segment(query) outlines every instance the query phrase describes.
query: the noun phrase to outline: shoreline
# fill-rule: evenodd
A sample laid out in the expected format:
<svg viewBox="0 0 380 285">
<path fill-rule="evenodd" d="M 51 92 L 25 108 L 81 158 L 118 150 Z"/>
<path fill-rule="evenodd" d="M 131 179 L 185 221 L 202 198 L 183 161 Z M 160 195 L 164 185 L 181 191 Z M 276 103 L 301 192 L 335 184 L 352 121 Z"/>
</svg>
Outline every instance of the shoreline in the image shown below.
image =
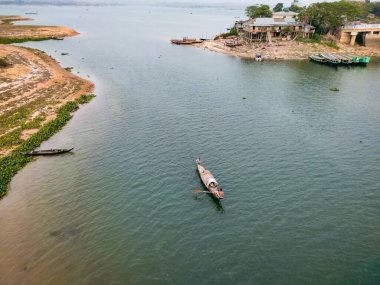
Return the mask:
<svg viewBox="0 0 380 285">
<path fill-rule="evenodd" d="M 93 97 L 94 83 L 71 73 L 69 68 L 64 68 L 53 58 L 41 50 L 4 44 L 0 44 L 0 83 L 0 170 L 0 199 L 6 195 L 10 182 L 14 175 L 33 159 L 24 155 L 25 152 L 32 150 L 56 133 L 71 119 L 73 113 L 81 105 L 89 102 Z M 18 29 L 24 31 L 16 35 L 28 39 L 51 39 L 55 37 L 65 37 L 80 34 L 70 28 L 62 27 L 44 27 L 40 26 L 36 29 L 29 26 L 16 25 Z M 44 29 L 50 37 L 37 38 L 42 35 L 34 33 L 40 29 Z M 7 34 L 6 39 L 15 39 L 15 35 Z M 4 33 L 0 33 L 0 38 L 4 39 Z M 0 26 L 13 26 L 7 23 Z"/>
<path fill-rule="evenodd" d="M 380 50 L 359 46 L 350 46 L 338 44 L 339 50 L 319 43 L 306 43 L 294 41 L 284 41 L 268 45 L 264 43 L 249 44 L 245 44 L 235 47 L 227 47 L 225 44 L 225 40 L 208 40 L 198 44 L 193 44 L 195 47 L 236 57 L 248 59 L 255 59 L 257 53 L 261 53 L 263 60 L 286 61 L 296 61 L 309 59 L 309 55 L 317 53 L 336 53 L 355 54 L 359 56 L 370 56 L 374 58 L 380 58 Z"/>
</svg>

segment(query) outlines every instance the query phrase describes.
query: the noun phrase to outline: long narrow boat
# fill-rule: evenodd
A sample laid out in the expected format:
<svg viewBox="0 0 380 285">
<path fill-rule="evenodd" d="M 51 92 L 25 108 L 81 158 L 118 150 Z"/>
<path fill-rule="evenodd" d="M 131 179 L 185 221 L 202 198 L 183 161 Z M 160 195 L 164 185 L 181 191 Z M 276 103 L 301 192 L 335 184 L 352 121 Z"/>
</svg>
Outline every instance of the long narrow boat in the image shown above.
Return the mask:
<svg viewBox="0 0 380 285">
<path fill-rule="evenodd" d="M 173 44 L 182 45 L 188 45 L 192 44 L 201 43 L 204 41 L 195 39 L 190 38 L 184 37 L 181 39 L 171 39 L 171 43 Z"/>
<path fill-rule="evenodd" d="M 311 55 L 309 56 L 310 60 L 320 63 L 326 63 L 327 61 L 326 59 L 316 54 Z"/>
<path fill-rule="evenodd" d="M 340 63 L 341 61 L 340 59 L 336 57 L 332 54 L 325 53 L 321 53 L 320 56 L 326 59 L 327 62 L 331 64 L 336 65 Z"/>
<path fill-rule="evenodd" d="M 204 185 L 215 198 L 219 200 L 224 198 L 224 194 L 221 188 L 219 188 L 217 181 L 209 170 L 205 169 L 199 157 L 196 161 L 197 168 L 201 179 Z"/>
<path fill-rule="evenodd" d="M 25 155 L 35 156 L 42 155 L 53 155 L 65 153 L 72 151 L 75 148 L 70 148 L 72 149 L 59 149 L 41 150 L 35 150 L 25 153 Z"/>
</svg>

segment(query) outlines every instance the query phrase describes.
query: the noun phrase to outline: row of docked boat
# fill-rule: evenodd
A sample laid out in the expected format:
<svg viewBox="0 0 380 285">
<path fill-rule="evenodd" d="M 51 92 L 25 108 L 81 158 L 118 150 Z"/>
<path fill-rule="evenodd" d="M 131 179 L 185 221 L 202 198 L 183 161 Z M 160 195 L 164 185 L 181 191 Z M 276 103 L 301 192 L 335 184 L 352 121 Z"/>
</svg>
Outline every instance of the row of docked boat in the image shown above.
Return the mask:
<svg viewBox="0 0 380 285">
<path fill-rule="evenodd" d="M 320 53 L 318 54 L 314 54 L 309 56 L 310 60 L 320 63 L 324 63 L 334 65 L 342 64 L 345 65 L 366 64 L 370 62 L 370 57 L 368 56 L 363 57 L 359 57 L 355 55 L 350 55 L 334 53 Z"/>
</svg>

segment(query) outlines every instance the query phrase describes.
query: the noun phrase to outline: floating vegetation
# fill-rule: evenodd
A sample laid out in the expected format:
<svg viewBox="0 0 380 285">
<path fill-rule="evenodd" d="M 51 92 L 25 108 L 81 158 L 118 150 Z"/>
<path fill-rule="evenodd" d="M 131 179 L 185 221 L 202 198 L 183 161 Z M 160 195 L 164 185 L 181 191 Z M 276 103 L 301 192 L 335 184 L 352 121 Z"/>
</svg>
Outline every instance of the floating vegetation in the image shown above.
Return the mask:
<svg viewBox="0 0 380 285">
<path fill-rule="evenodd" d="M 331 86 L 330 91 L 337 92 L 339 91 L 339 88 L 337 87 L 332 87 Z"/>
<path fill-rule="evenodd" d="M 68 55 L 70 53 L 61 53 L 61 55 Z"/>
<path fill-rule="evenodd" d="M 43 126 L 40 130 L 25 141 L 8 155 L 4 157 L 0 158 L 0 198 L 4 197 L 7 191 L 9 183 L 10 183 L 12 178 L 28 163 L 34 159 L 29 156 L 25 156 L 24 153 L 32 150 L 39 146 L 44 141 L 48 139 L 64 127 L 66 123 L 70 120 L 74 111 L 78 109 L 80 104 L 85 104 L 95 97 L 94 93 L 93 94 L 83 95 L 75 101 L 68 102 L 59 109 L 57 113 L 57 117 Z M 9 133 L 10 137 L 4 142 L 5 144 L 15 139 L 16 135 Z M 30 126 L 41 122 L 42 116 L 35 120 Z M 22 128 L 16 130 L 20 136 Z M 28 124 L 27 122 L 24 126 Z"/>
<path fill-rule="evenodd" d="M 64 69 L 67 71 L 71 72 L 73 68 L 74 67 L 65 67 Z"/>
<path fill-rule="evenodd" d="M 243 100 L 248 99 L 246 97 L 242 97 Z"/>
</svg>

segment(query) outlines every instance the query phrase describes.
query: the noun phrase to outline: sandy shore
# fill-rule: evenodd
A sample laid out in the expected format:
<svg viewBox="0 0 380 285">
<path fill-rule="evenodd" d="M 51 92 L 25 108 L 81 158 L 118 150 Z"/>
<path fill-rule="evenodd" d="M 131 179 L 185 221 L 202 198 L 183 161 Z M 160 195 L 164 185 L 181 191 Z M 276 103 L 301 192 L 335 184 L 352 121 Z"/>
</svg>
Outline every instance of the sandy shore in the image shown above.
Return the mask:
<svg viewBox="0 0 380 285">
<path fill-rule="evenodd" d="M 13 25 L 13 21 L 18 21 L 33 20 L 28 18 L 17 16 L 0 16 L 0 38 L 10 38 L 14 39 L 31 38 L 37 39 L 40 38 L 61 38 L 70 36 L 74 36 L 78 34 L 75 30 L 67 27 L 57 26 L 49 26 L 27 25 Z"/>
<path fill-rule="evenodd" d="M 33 134 L 37 132 L 42 126 L 56 117 L 56 113 L 58 108 L 68 101 L 74 100 L 85 94 L 91 93 L 93 89 L 92 83 L 73 74 L 63 68 L 50 56 L 39 50 L 9 45 L 0 45 L 0 58 L 6 59 L 8 66 L 4 67 L 0 67 L 0 156 L 4 156 L 19 145 Z M 13 26 L 23 31 L 17 34 L 27 37 L 41 36 L 58 37 L 72 36 L 79 33 L 71 29 L 63 27 L 45 27 Z M 0 37 L 4 35 L 4 31 L 0 31 Z M 29 124 L 36 127 L 24 127 Z M 1 28 L 5 25 L 8 27 L 8 24 L 1 24 Z M 18 134 L 16 139 L 13 134 Z M 9 34 L 13 37 L 15 34 Z M 36 120 L 41 123 L 36 123 Z"/>
<path fill-rule="evenodd" d="M 338 50 L 321 44 L 313 43 L 302 43 L 294 41 L 286 41 L 275 43 L 268 45 L 260 43 L 249 45 L 243 45 L 232 48 L 225 46 L 225 40 L 209 40 L 199 44 L 195 44 L 197 47 L 238 57 L 247 58 L 255 58 L 256 54 L 260 53 L 264 60 L 303 60 L 308 59 L 309 55 L 316 53 L 326 52 L 327 53 L 338 53 L 356 54 L 360 56 L 365 56 L 380 57 L 380 50 L 357 46 L 354 47 L 345 45 L 338 44 L 339 48 Z"/>
</svg>

